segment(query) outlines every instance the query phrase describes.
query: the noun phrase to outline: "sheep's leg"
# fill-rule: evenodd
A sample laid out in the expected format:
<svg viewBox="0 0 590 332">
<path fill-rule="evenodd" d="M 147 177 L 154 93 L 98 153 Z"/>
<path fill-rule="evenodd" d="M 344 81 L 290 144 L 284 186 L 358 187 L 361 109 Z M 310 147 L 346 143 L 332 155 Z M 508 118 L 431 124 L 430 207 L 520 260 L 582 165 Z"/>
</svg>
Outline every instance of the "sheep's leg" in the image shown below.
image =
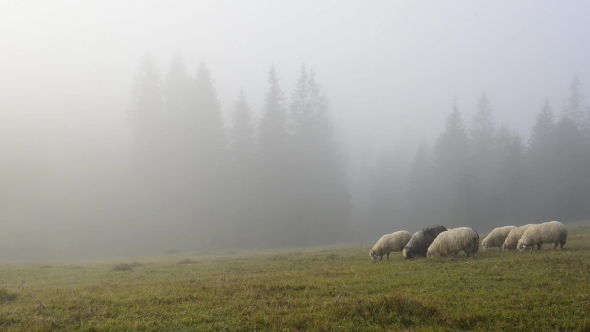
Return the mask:
<svg viewBox="0 0 590 332">
<path fill-rule="evenodd" d="M 380 258 L 381 261 L 383 256 L 383 255 L 381 255 Z"/>
<path fill-rule="evenodd" d="M 537 244 L 537 250 L 541 250 L 542 244 Z"/>
<path fill-rule="evenodd" d="M 389 258 L 389 253 L 387 253 L 387 261 Z"/>
<path fill-rule="evenodd" d="M 559 243 L 554 243 L 554 250 L 557 250 L 557 246 L 558 248 Z"/>
</svg>

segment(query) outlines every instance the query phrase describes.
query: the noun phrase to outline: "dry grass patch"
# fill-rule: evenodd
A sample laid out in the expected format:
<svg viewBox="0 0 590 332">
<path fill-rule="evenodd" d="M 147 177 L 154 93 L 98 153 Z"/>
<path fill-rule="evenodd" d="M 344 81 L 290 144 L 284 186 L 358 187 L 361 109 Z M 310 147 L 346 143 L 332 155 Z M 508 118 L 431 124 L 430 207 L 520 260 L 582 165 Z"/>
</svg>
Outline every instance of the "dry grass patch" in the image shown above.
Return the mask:
<svg viewBox="0 0 590 332">
<path fill-rule="evenodd" d="M 136 262 L 132 263 L 120 263 L 115 265 L 113 269 L 115 271 L 130 271 L 134 269 L 132 268 L 138 267 L 143 265 L 143 264 Z"/>
<path fill-rule="evenodd" d="M 9 292 L 6 288 L 2 287 L 0 287 L 0 303 L 4 303 L 13 301 L 17 298 L 17 294 L 15 293 Z"/>
</svg>

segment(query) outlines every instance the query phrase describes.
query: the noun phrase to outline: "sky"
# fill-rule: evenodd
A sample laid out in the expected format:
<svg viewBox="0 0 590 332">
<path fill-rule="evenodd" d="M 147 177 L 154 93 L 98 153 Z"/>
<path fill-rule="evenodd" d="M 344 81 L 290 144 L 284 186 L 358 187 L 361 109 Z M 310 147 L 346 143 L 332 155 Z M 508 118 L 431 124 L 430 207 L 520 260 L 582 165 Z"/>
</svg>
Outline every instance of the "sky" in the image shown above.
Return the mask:
<svg viewBox="0 0 590 332">
<path fill-rule="evenodd" d="M 284 92 L 289 96 L 303 64 L 313 68 L 327 98 L 338 135 L 352 150 L 370 143 L 375 149 L 399 146 L 414 146 L 425 136 L 432 144 L 442 130 L 455 98 L 468 124 L 483 91 L 489 96 L 497 123 L 505 123 L 527 137 L 536 115 L 547 97 L 557 114 L 561 112 L 572 76 L 578 75 L 586 96 L 590 90 L 590 19 L 590 3 L 586 1 L 284 1 L 69 1 L 1 0 L 0 8 L 0 147 L 4 152 L 4 179 L 20 176 L 18 165 L 34 160 L 32 173 L 47 172 L 72 182 L 88 181 L 81 174 L 106 169 L 128 157 L 131 135 L 126 113 L 134 77 L 141 57 L 148 51 L 155 57 L 163 77 L 175 53 L 181 53 L 192 74 L 202 60 L 209 68 L 224 114 L 227 119 L 242 87 L 255 115 L 260 116 L 266 90 L 268 69 L 274 64 Z"/>
<path fill-rule="evenodd" d="M 584 44 L 590 33 L 586 14 L 590 5 L 583 1 L 529 1 L 507 2 L 463 1 L 373 1 L 366 3 L 351 1 L 170 1 L 165 3 L 157 1 L 5 1 L 0 2 L 0 73 L 0 104 L 3 123 L 65 127 L 70 130 L 84 120 L 114 136 L 125 130 L 125 112 L 134 73 L 140 58 L 147 50 L 155 56 L 164 75 L 175 51 L 180 52 L 192 71 L 201 60 L 209 67 L 225 113 L 229 112 L 240 88 L 244 89 L 255 113 L 260 111 L 266 88 L 266 74 L 271 64 L 276 67 L 284 90 L 289 94 L 302 64 L 313 67 L 330 102 L 333 119 L 354 136 L 361 131 L 375 141 L 393 141 L 408 127 L 416 138 L 425 135 L 432 140 L 440 130 L 455 97 L 468 120 L 483 90 L 489 95 L 498 122 L 506 122 L 520 132 L 527 133 L 546 96 L 559 111 L 571 79 L 576 73 L 584 84 L 590 76 L 588 65 L 590 51 Z"/>
</svg>

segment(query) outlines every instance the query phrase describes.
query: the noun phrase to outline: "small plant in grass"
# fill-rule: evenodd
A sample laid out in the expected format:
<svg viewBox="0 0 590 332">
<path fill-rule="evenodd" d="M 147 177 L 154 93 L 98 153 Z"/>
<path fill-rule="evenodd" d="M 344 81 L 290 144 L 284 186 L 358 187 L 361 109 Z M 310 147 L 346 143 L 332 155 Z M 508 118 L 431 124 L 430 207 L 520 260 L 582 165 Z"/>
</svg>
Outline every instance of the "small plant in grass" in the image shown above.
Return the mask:
<svg viewBox="0 0 590 332">
<path fill-rule="evenodd" d="M 0 287 L 0 303 L 4 303 L 12 301 L 16 299 L 17 295 L 17 294 L 9 292 L 6 288 L 2 287 Z"/>
<path fill-rule="evenodd" d="M 133 263 L 120 263 L 115 265 L 114 268 L 115 271 L 130 271 L 135 267 L 140 266 L 144 265 L 143 264 L 135 262 Z"/>
<path fill-rule="evenodd" d="M 178 263 L 181 264 L 193 264 L 197 263 L 197 261 L 190 259 L 187 258 L 187 259 L 182 260 Z"/>
</svg>

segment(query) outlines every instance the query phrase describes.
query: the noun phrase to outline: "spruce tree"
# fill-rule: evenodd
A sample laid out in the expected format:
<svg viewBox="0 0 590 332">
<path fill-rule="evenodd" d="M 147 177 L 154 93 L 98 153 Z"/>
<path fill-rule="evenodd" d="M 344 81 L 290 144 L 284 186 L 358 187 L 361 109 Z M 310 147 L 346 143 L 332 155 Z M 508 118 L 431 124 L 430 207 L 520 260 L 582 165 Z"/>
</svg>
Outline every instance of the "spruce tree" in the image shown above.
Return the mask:
<svg viewBox="0 0 590 332">
<path fill-rule="evenodd" d="M 468 166 L 470 144 L 462 118 L 456 101 L 454 101 L 452 113 L 447 118 L 445 132 L 440 135 L 436 143 L 434 150 L 435 195 L 436 199 L 434 203 L 440 214 L 441 222 L 457 226 L 462 220 L 466 220 L 471 217 L 471 211 L 473 196 L 471 185 L 472 179 L 471 169 Z"/>
<path fill-rule="evenodd" d="M 174 56 L 168 71 L 164 88 L 164 97 L 166 113 L 169 120 L 183 122 L 187 120 L 191 112 L 191 92 L 192 86 L 184 60 L 180 54 L 181 53 L 176 53 Z"/>
<path fill-rule="evenodd" d="M 492 190 L 495 195 L 490 202 L 486 202 L 494 212 L 491 216 L 494 228 L 518 218 L 520 212 L 525 202 L 524 198 L 523 159 L 524 147 L 522 143 L 522 138 L 518 133 L 511 131 L 507 125 L 502 124 L 497 132 L 496 139 L 497 177 L 493 184 Z"/>
<path fill-rule="evenodd" d="M 146 52 L 140 61 L 133 85 L 131 99 L 128 108 L 128 116 L 133 136 L 132 163 L 133 176 L 135 185 L 133 189 L 134 205 L 138 207 L 134 218 L 147 229 L 151 229 L 161 224 L 162 184 L 166 181 L 161 162 L 165 148 L 163 141 L 163 114 L 162 89 L 160 75 L 154 60 L 150 53 Z"/>
<path fill-rule="evenodd" d="M 295 206 L 296 224 L 290 223 L 290 229 L 300 235 L 300 239 L 316 244 L 336 240 L 340 234 L 335 229 L 343 230 L 348 226 L 349 210 L 349 204 L 348 191 L 340 158 L 333 140 L 333 133 L 328 114 L 326 101 L 316 81 L 313 69 L 308 72 L 303 65 L 292 95 L 289 117 L 290 129 L 290 146 L 291 184 L 290 189 L 292 193 L 291 199 Z"/>
<path fill-rule="evenodd" d="M 548 98 L 547 98 L 541 110 L 536 117 L 536 121 L 531 131 L 531 135 L 529 141 L 529 147 L 530 151 L 534 153 L 543 149 L 543 147 L 550 143 L 551 137 L 555 128 L 554 117 L 552 109 L 549 102 Z"/>
<path fill-rule="evenodd" d="M 252 114 L 243 89 L 240 92 L 239 98 L 235 104 L 233 114 L 233 126 L 231 130 L 231 146 L 233 157 L 232 159 L 238 164 L 249 163 L 254 157 L 256 145 L 254 140 L 255 138 L 254 126 L 252 118 Z"/>
<path fill-rule="evenodd" d="M 192 168 L 193 181 L 189 181 L 186 183 L 194 183 L 195 187 L 189 189 L 191 196 L 196 202 L 191 208 L 192 219 L 197 215 L 201 218 L 197 222 L 199 229 L 202 233 L 210 232 L 208 238 L 218 244 L 229 244 L 226 234 L 230 229 L 228 211 L 223 207 L 228 184 L 228 158 L 226 138 L 221 113 L 220 103 L 210 75 L 205 63 L 201 62 L 196 71 L 195 82 L 193 93 L 194 117 L 193 129 L 190 133 L 191 137 L 189 149 L 186 153 L 194 157 L 189 164 Z"/>
<path fill-rule="evenodd" d="M 582 101 L 586 98 L 581 91 L 581 87 L 582 85 L 577 76 L 578 75 L 574 75 L 570 84 L 569 89 L 570 95 L 564 100 L 565 104 L 563 110 L 563 116 L 568 118 L 581 130 L 586 129 L 586 111 Z"/>
<path fill-rule="evenodd" d="M 287 212 L 290 208 L 289 195 L 289 186 L 287 181 L 289 174 L 287 167 L 287 141 L 285 96 L 279 85 L 279 81 L 274 66 L 271 66 L 268 75 L 269 88 L 265 96 L 263 111 L 258 129 L 259 167 L 258 177 L 260 185 L 261 195 L 260 204 L 261 214 L 257 227 L 259 231 L 261 242 L 267 245 L 276 246 L 285 245 L 285 228 L 290 220 Z"/>
<path fill-rule="evenodd" d="M 161 123 L 163 113 L 162 102 L 161 79 L 157 67 L 153 58 L 149 52 L 146 52 L 140 62 L 132 90 L 132 96 L 128 111 L 128 118 L 133 129 L 136 140 L 135 144 L 153 143 L 149 141 L 158 133 L 158 127 Z"/>
<path fill-rule="evenodd" d="M 552 158 L 554 162 L 552 169 L 553 180 L 551 184 L 551 197 L 554 208 L 552 215 L 555 219 L 559 218 L 563 220 L 578 220 L 587 216 L 590 211 L 587 204 L 590 197 L 590 176 L 589 178 L 590 161 L 587 144 L 585 144 L 583 133 L 578 128 L 575 122 L 569 118 L 563 118 L 557 123 L 555 131 L 554 142 L 555 146 L 552 152 Z"/>
<path fill-rule="evenodd" d="M 498 211 L 494 209 L 490 202 L 492 198 L 492 187 L 497 178 L 497 172 L 498 162 L 496 156 L 498 152 L 494 150 L 496 145 L 494 141 L 496 132 L 491 105 L 484 91 L 478 102 L 477 109 L 472 119 L 470 129 L 471 145 L 470 170 L 474 176 L 473 180 L 474 190 L 473 194 L 474 202 L 475 214 L 481 222 L 488 223 L 485 227 L 489 228 L 493 226 L 488 224 L 497 219 L 496 215 Z"/>
<path fill-rule="evenodd" d="M 271 66 L 268 75 L 268 82 L 270 86 L 268 91 L 265 96 L 265 100 L 263 112 L 259 127 L 259 144 L 264 164 L 270 167 L 274 166 L 280 169 L 280 164 L 284 162 L 285 156 L 286 140 L 287 136 L 286 127 L 286 120 L 285 99 L 284 94 L 279 85 L 279 81 L 274 66 Z M 279 169 L 274 172 L 281 172 Z"/>
<path fill-rule="evenodd" d="M 231 231 L 227 232 L 233 243 L 239 243 L 244 246 L 260 245 L 258 236 L 257 221 L 257 212 L 261 207 L 256 199 L 259 195 L 261 189 L 256 185 L 255 172 L 256 151 L 254 126 L 251 111 L 242 88 L 233 110 L 233 125 L 230 132 L 231 142 L 230 146 L 231 158 L 231 189 L 228 193 L 229 208 L 231 215 Z"/>
<path fill-rule="evenodd" d="M 470 129 L 470 133 L 472 145 L 472 154 L 473 160 L 480 168 L 484 166 L 486 162 L 493 158 L 493 153 L 495 129 L 491 105 L 484 91 L 478 102 L 477 109 L 473 117 Z"/>
<path fill-rule="evenodd" d="M 432 202 L 434 198 L 433 194 L 434 184 L 434 176 L 429 147 L 428 142 L 424 136 L 420 143 L 412 164 L 408 194 L 408 205 L 407 209 L 409 210 L 408 218 L 411 223 L 418 225 L 424 220 L 429 220 L 433 218 L 433 207 Z"/>
</svg>

